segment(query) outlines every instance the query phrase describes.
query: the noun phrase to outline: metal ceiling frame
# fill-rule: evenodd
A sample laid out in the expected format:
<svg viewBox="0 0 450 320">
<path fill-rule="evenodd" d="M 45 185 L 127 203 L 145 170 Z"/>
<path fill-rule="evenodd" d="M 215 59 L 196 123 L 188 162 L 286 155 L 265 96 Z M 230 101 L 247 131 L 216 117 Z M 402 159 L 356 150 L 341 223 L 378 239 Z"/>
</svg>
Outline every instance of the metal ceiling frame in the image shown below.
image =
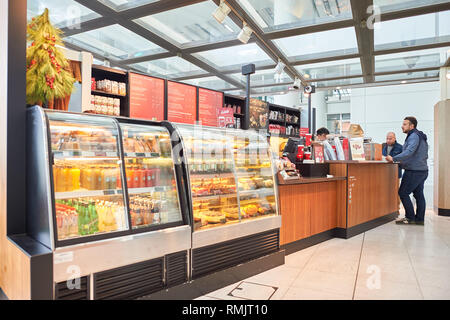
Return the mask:
<svg viewBox="0 0 450 320">
<path fill-rule="evenodd" d="M 274 68 L 279 59 L 286 65 L 285 72 L 293 79 L 299 77 L 304 85 L 321 79 L 305 79 L 299 71 L 293 67 L 308 64 L 356 58 L 360 58 L 365 84 L 375 83 L 375 76 L 387 73 L 375 73 L 375 56 L 450 46 L 450 42 L 432 43 L 425 43 L 415 46 L 391 48 L 375 50 L 374 45 L 374 31 L 367 28 L 366 22 L 369 17 L 367 10 L 368 6 L 373 5 L 373 0 L 350 0 L 352 11 L 352 19 L 347 19 L 315 25 L 297 27 L 285 30 L 264 32 L 254 20 L 241 6 L 237 0 L 224 0 L 233 11 L 228 15 L 241 29 L 243 25 L 242 19 L 252 28 L 253 34 L 249 43 L 256 42 L 263 51 L 273 60 L 274 64 L 258 66 L 256 70 L 265 70 Z M 229 83 L 236 88 L 227 90 L 241 90 L 245 88 L 245 84 L 227 75 L 242 72 L 234 67 L 219 70 L 193 55 L 197 52 L 225 48 L 242 44 L 237 38 L 209 44 L 178 46 L 132 20 L 150 15 L 206 1 L 209 0 L 162 0 L 121 11 L 117 11 L 96 0 L 74 0 L 101 16 L 81 23 L 79 28 L 62 28 L 63 33 L 68 36 L 112 25 L 118 24 L 163 48 L 166 52 L 122 60 L 116 60 L 105 57 L 99 54 L 93 54 L 98 59 L 103 60 L 108 59 L 112 66 L 139 71 L 130 65 L 137 63 L 178 56 L 184 59 L 205 71 L 204 74 L 179 77 L 172 80 L 180 81 L 215 76 Z M 326 56 L 309 59 L 288 57 L 274 44 L 273 40 L 305 34 L 344 28 L 354 27 L 358 45 L 358 53 L 340 54 L 336 56 Z M 450 2 L 382 13 L 379 21 L 387 21 L 443 11 L 450 10 Z M 337 80 L 349 78 L 362 77 L 358 76 L 346 76 L 331 78 L 324 80 Z M 83 48 L 66 42 L 66 46 L 75 50 L 83 50 Z M 387 74 L 414 72 L 414 70 L 396 70 Z M 220 4 L 220 0 L 212 0 L 216 5 Z M 444 66 L 449 66 L 448 59 Z M 440 68 L 424 68 L 431 70 Z"/>
</svg>

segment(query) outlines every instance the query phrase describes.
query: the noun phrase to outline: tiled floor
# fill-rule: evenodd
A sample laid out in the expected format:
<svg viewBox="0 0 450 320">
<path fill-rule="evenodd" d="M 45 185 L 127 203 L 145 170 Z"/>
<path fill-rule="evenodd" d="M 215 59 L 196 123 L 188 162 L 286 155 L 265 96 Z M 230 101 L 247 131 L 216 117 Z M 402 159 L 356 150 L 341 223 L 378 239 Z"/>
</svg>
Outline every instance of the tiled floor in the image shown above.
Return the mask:
<svg viewBox="0 0 450 320">
<path fill-rule="evenodd" d="M 265 299 L 320 300 L 331 299 L 335 300 L 386 299 L 443 299 L 450 300 L 450 218 L 435 215 L 432 211 L 427 211 L 425 226 L 405 225 L 396 225 L 394 221 L 347 240 L 336 238 L 287 256 L 285 265 L 281 266 L 210 293 L 197 299 Z"/>
</svg>

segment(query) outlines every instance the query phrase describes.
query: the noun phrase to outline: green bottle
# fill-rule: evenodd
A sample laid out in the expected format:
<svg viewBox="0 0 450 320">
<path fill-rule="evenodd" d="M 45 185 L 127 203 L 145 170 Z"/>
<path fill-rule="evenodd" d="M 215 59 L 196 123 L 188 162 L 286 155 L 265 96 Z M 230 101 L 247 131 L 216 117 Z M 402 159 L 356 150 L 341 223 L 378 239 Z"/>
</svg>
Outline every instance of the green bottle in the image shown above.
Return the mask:
<svg viewBox="0 0 450 320">
<path fill-rule="evenodd" d="M 90 201 L 89 206 L 90 227 L 89 233 L 92 234 L 98 233 L 99 229 L 98 228 L 98 215 L 96 210 L 95 203 L 94 201 Z"/>
</svg>

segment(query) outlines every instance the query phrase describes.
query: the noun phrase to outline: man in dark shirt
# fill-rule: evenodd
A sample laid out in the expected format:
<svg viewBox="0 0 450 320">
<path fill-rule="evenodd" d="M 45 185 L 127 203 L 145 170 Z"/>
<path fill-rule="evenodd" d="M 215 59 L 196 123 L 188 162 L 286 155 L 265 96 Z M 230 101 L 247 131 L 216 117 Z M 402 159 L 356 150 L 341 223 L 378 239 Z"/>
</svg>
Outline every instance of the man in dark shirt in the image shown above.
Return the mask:
<svg viewBox="0 0 450 320">
<path fill-rule="evenodd" d="M 397 224 L 414 224 L 423 225 L 426 208 L 426 204 L 424 194 L 424 183 L 428 176 L 428 167 L 427 163 L 428 155 L 428 149 L 427 136 L 421 131 L 417 130 L 417 121 L 415 117 L 406 117 L 403 122 L 402 131 L 408 135 L 403 146 L 403 152 L 393 157 L 387 155 L 386 160 L 390 162 L 400 162 L 401 166 L 405 171 L 402 180 L 398 193 L 405 209 L 405 218 L 396 221 Z M 410 198 L 412 192 L 417 204 L 417 212 L 415 214 L 413 205 Z"/>
<path fill-rule="evenodd" d="M 402 145 L 397 142 L 396 140 L 396 136 L 394 132 L 389 132 L 387 135 L 385 144 L 383 144 L 382 153 L 385 157 L 389 156 L 393 157 L 401 153 L 402 153 Z M 398 178 L 400 179 L 402 176 L 402 170 L 400 166 L 399 165 L 398 172 Z"/>
</svg>

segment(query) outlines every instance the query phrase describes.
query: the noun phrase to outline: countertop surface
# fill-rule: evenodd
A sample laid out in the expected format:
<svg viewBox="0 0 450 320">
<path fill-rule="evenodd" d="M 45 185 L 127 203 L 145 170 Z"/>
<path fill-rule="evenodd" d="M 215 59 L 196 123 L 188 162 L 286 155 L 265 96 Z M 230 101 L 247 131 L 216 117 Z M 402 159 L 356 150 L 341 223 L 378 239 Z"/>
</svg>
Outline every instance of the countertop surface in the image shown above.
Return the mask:
<svg viewBox="0 0 450 320">
<path fill-rule="evenodd" d="M 285 180 L 279 179 L 278 185 L 290 185 L 301 184 L 318 183 L 325 182 L 340 181 L 345 180 L 348 178 L 344 177 L 335 176 L 331 178 L 321 177 L 310 177 L 312 178 L 301 177 L 300 179 L 290 180 Z"/>
<path fill-rule="evenodd" d="M 344 160 L 346 161 L 340 160 L 326 160 L 325 163 L 336 164 L 341 164 L 339 163 L 346 164 L 398 164 L 396 163 L 392 163 L 385 161 L 381 161 L 367 160 L 363 161 L 359 160 Z"/>
</svg>

